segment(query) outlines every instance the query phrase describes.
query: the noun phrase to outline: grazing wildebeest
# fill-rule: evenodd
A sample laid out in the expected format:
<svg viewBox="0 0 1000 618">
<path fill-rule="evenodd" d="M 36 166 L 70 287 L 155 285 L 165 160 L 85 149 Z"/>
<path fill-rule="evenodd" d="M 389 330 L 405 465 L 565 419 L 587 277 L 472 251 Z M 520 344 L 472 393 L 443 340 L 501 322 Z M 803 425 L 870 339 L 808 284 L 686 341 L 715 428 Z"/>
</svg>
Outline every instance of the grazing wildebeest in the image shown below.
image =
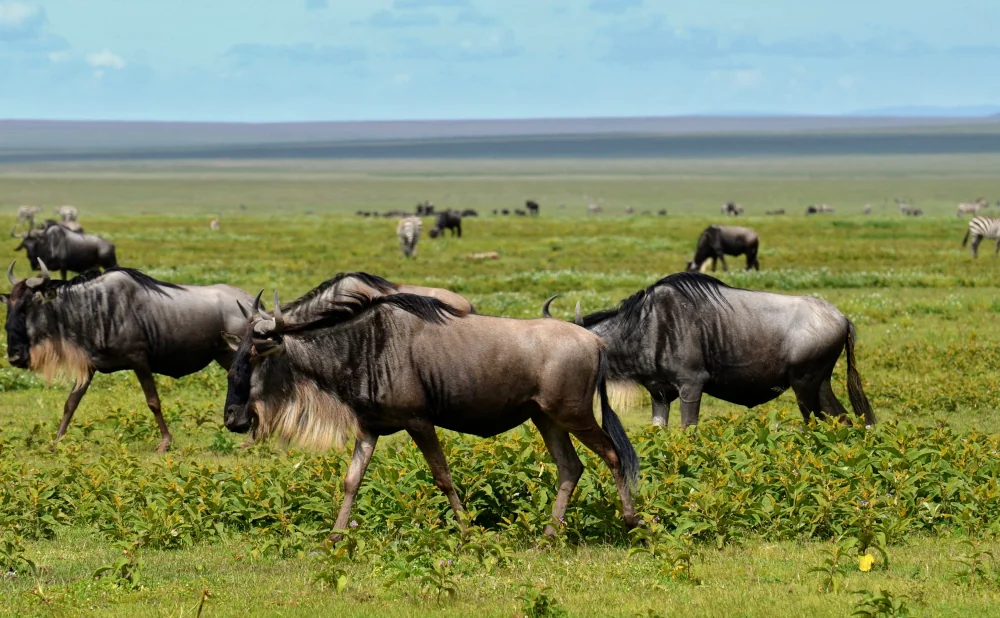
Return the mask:
<svg viewBox="0 0 1000 618">
<path fill-rule="evenodd" d="M 66 279 L 67 271 L 81 273 L 99 267 L 106 269 L 115 267 L 117 263 L 114 245 L 103 238 L 70 230 L 66 226 L 54 221 L 46 221 L 45 229 L 33 230 L 17 235 L 11 232 L 11 237 L 20 238 L 21 242 L 15 250 L 25 249 L 31 267 L 35 270 L 39 269 L 39 259 L 43 260 L 52 270 L 61 270 L 62 278 Z"/>
<path fill-rule="evenodd" d="M 704 230 L 699 238 L 694 258 L 687 265 L 687 271 L 698 271 L 707 260 L 712 259 L 712 271 L 716 271 L 716 261 L 720 259 L 724 271 L 728 270 L 725 259 L 726 255 L 737 256 L 745 253 L 747 262 L 746 270 L 754 269 L 759 270 L 759 262 L 757 258 L 759 239 L 757 233 L 745 227 L 739 227 L 712 225 Z"/>
<path fill-rule="evenodd" d="M 662 209 L 657 211 L 657 215 L 660 216 L 665 216 L 667 215 L 667 211 L 666 209 Z"/>
<path fill-rule="evenodd" d="M 527 211 L 520 209 L 515 209 L 514 213 L 515 213 L 516 216 L 526 216 L 528 215 Z"/>
<path fill-rule="evenodd" d="M 478 212 L 473 209 L 464 209 L 460 214 L 462 218 L 469 217 L 478 217 Z M 496 214 L 495 212 L 494 210 L 494 214 Z"/>
<path fill-rule="evenodd" d="M 350 302 L 359 295 L 373 297 L 402 293 L 419 295 L 437 299 L 463 313 L 475 313 L 472 303 L 460 295 L 446 289 L 406 284 L 394 283 L 376 275 L 363 272 L 338 273 L 298 299 L 285 305 L 280 309 L 288 326 L 312 321 L 336 303 Z"/>
<path fill-rule="evenodd" d="M 422 222 L 420 218 L 416 217 L 405 217 L 399 221 L 396 231 L 399 241 L 401 250 L 406 258 L 416 257 L 416 248 L 422 229 Z"/>
<path fill-rule="evenodd" d="M 666 425 L 672 400 L 680 398 L 683 427 L 698 423 L 701 396 L 705 394 L 749 408 L 771 401 L 791 386 L 805 422 L 811 413 L 821 419 L 830 414 L 849 424 L 846 411 L 832 392 L 830 381 L 835 364 L 846 346 L 848 395 L 855 413 L 869 426 L 876 422 L 857 370 L 854 349 L 856 337 L 853 324 L 830 303 L 810 296 L 792 296 L 734 288 L 701 273 L 679 273 L 669 276 L 623 301 L 617 308 L 581 317 L 577 304 L 577 322 L 600 337 L 608 350 L 609 378 L 631 382 L 645 387 L 652 396 L 654 425 Z M 543 307 L 543 316 L 549 317 L 550 298 Z"/>
<path fill-rule="evenodd" d="M 739 205 L 733 202 L 728 202 L 723 204 L 721 208 L 721 213 L 730 216 L 739 216 L 744 213 L 744 209 L 742 205 Z"/>
<path fill-rule="evenodd" d="M 989 217 L 985 216 L 977 216 L 969 221 L 966 233 L 962 242 L 962 246 L 965 247 L 971 235 L 972 240 L 971 245 L 971 254 L 973 258 L 978 258 L 978 247 L 983 238 L 996 240 L 995 258 L 1000 252 L 1000 218 Z"/>
<path fill-rule="evenodd" d="M 344 496 L 334 528 L 346 528 L 357 492 L 379 437 L 406 430 L 426 458 L 436 485 L 446 494 L 455 515 L 463 512 L 435 427 L 486 437 L 497 435 L 532 419 L 558 467 L 559 485 L 547 534 L 555 534 L 583 468 L 570 439 L 571 434 L 602 458 L 613 473 L 622 502 L 624 522 L 631 528 L 638 523 L 630 493 L 638 477 L 639 460 L 608 400 L 605 378 L 606 357 L 598 337 L 573 325 L 552 320 L 527 320 L 467 315 L 435 299 L 407 294 L 357 299 L 333 306 L 313 323 L 286 326 L 275 294 L 274 317 L 262 313 L 252 316 L 243 338 L 228 337 L 236 355 L 228 376 L 229 386 L 224 409 L 226 428 L 239 433 L 253 432 L 254 440 L 274 436 L 320 450 L 354 437 L 354 452 L 344 480 Z M 595 421 L 593 409 L 595 391 L 600 396 L 603 428 Z"/>
<path fill-rule="evenodd" d="M 236 301 L 250 302 L 251 298 L 246 292 L 227 285 L 183 286 L 158 281 L 138 271 L 124 268 L 113 268 L 101 274 L 85 274 L 68 281 L 52 280 L 42 259 L 40 276 L 21 281 L 14 276 L 14 262 L 7 271 L 12 288 L 10 295 L 0 295 L 7 306 L 6 329 L 9 361 L 12 366 L 39 371 L 49 380 L 61 373 L 74 379 L 75 384 L 66 402 L 56 441 L 63 436 L 78 405 L 89 387 L 95 372 L 110 373 L 129 369 L 135 373 L 144 391 L 147 403 L 157 422 L 162 438 L 157 450 L 165 451 L 173 441 L 162 415 L 153 374 L 181 377 L 200 371 L 214 360 L 227 369 L 233 355 L 221 333 L 242 334 L 247 322 Z"/>
<path fill-rule="evenodd" d="M 501 211 L 501 215 L 506 216 L 510 214 L 510 211 L 507 209 L 502 209 Z"/>
<path fill-rule="evenodd" d="M 451 210 L 448 210 L 438 214 L 435 226 L 430 232 L 430 238 L 436 238 L 443 235 L 446 229 L 450 230 L 453 236 L 462 237 L 462 232 L 461 223 L 462 219 L 461 215 Z"/>
<path fill-rule="evenodd" d="M 777 209 L 773 210 L 770 210 L 766 211 L 765 215 L 782 215 L 786 214 L 786 213 L 785 209 Z"/>
<path fill-rule="evenodd" d="M 525 205 L 527 210 L 531 216 L 538 216 L 540 208 L 538 203 L 533 200 L 526 200 Z"/>
<path fill-rule="evenodd" d="M 492 213 L 494 216 L 498 214 L 498 210 L 497 209 L 493 209 Z"/>
</svg>

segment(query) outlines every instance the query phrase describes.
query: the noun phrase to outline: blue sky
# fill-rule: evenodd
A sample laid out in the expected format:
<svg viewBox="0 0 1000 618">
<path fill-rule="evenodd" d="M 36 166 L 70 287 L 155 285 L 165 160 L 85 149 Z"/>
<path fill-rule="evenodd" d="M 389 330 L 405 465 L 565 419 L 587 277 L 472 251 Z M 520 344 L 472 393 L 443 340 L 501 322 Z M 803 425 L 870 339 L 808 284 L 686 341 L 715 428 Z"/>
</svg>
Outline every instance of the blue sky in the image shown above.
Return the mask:
<svg viewBox="0 0 1000 618">
<path fill-rule="evenodd" d="M 653 0 L 378 0 L 366 2 L 335 0 L 43 0 L 38 3 L 0 1 L 0 118 L 124 119 L 266 121 L 614 116 L 737 113 L 836 114 L 881 107 L 1000 105 L 1000 1 L 996 0 L 852 0 L 805 2 L 798 0 L 668 2 Z"/>
</svg>

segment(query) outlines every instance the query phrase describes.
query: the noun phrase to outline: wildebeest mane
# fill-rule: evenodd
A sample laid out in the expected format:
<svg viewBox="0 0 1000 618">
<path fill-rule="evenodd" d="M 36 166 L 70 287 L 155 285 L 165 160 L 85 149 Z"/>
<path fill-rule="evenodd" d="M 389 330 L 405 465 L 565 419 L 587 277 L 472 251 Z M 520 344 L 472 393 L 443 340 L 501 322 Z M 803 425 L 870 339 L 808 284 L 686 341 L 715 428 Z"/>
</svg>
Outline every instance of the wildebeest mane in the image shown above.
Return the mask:
<svg viewBox="0 0 1000 618">
<path fill-rule="evenodd" d="M 104 276 L 118 272 L 125 274 L 129 277 L 143 289 L 165 295 L 165 289 L 180 289 L 179 285 L 158 280 L 134 268 L 116 266 L 106 269 L 103 273 L 95 268 L 80 274 L 66 281 L 58 280 L 50 280 L 48 284 L 50 286 L 68 289 L 99 279 Z"/>
<path fill-rule="evenodd" d="M 284 310 L 292 310 L 321 296 L 347 278 L 355 278 L 384 294 L 389 294 L 397 290 L 397 285 L 379 276 L 364 272 L 353 272 L 339 273 L 330 279 L 323 282 L 297 299 L 284 306 Z"/>
<path fill-rule="evenodd" d="M 337 326 L 385 305 L 399 308 L 428 323 L 443 324 L 447 316 L 463 317 L 467 314 L 437 299 L 413 294 L 396 294 L 385 296 L 372 297 L 356 293 L 348 293 L 344 295 L 352 300 L 345 302 L 336 302 L 320 313 L 317 319 L 301 324 L 287 327 L 284 332 L 289 333 L 299 333 Z"/>
<path fill-rule="evenodd" d="M 615 308 L 596 312 L 583 317 L 583 326 L 588 328 L 613 317 L 620 317 L 620 327 L 629 330 L 638 326 L 641 319 L 641 312 L 646 298 L 658 287 L 668 286 L 675 290 L 684 299 L 696 307 L 700 307 L 709 304 L 733 308 L 721 293 L 721 289 L 731 287 L 717 279 L 701 273 L 693 272 L 680 272 L 665 277 L 643 290 L 637 292 L 623 301 Z"/>
</svg>

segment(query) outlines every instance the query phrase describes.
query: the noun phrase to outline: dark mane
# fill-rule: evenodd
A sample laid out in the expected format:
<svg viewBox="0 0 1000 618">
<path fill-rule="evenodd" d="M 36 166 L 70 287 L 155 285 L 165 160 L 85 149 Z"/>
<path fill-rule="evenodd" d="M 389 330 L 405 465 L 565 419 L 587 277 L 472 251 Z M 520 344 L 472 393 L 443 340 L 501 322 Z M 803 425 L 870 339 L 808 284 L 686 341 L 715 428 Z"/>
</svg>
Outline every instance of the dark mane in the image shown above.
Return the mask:
<svg viewBox="0 0 1000 618">
<path fill-rule="evenodd" d="M 726 284 L 713 277 L 698 272 L 679 272 L 666 277 L 625 299 L 615 308 L 596 312 L 583 317 L 583 326 L 588 328 L 613 317 L 621 316 L 621 328 L 630 329 L 637 327 L 641 317 L 641 309 L 647 296 L 660 286 L 668 286 L 675 290 L 687 301 L 696 307 L 706 304 L 721 305 L 731 308 L 730 304 L 721 293 L 720 288 L 731 288 Z"/>
<path fill-rule="evenodd" d="M 69 289 L 100 278 L 113 273 L 119 272 L 127 275 L 143 289 L 165 295 L 165 289 L 180 289 L 179 285 L 167 282 L 159 281 L 136 269 L 116 266 L 105 270 L 103 273 L 95 269 L 80 274 L 73 278 L 66 281 L 50 280 L 49 285 Z"/>
<path fill-rule="evenodd" d="M 372 297 L 351 293 L 346 295 L 352 299 L 348 302 L 336 302 L 325 310 L 313 321 L 288 327 L 284 332 L 289 333 L 307 332 L 319 329 L 332 327 L 349 321 L 385 305 L 399 308 L 429 323 L 444 324 L 446 316 L 465 317 L 466 313 L 436 299 L 413 294 L 395 294 L 386 296 Z"/>
<path fill-rule="evenodd" d="M 396 289 L 397 285 L 379 276 L 363 272 L 349 272 L 347 273 L 339 273 L 332 278 L 320 284 L 299 298 L 289 303 L 282 308 L 286 310 L 291 310 L 303 304 L 307 303 L 320 296 L 347 278 L 354 278 L 358 279 L 363 283 L 385 294 L 393 293 Z"/>
</svg>

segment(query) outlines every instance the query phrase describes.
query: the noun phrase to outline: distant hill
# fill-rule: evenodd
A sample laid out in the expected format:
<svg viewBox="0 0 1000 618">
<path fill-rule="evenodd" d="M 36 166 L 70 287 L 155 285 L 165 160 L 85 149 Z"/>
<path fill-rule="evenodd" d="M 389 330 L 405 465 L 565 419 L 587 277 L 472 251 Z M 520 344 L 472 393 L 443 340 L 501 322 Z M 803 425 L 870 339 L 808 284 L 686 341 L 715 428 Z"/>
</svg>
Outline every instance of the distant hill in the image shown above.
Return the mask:
<svg viewBox="0 0 1000 618">
<path fill-rule="evenodd" d="M 938 107 L 930 106 L 908 106 L 884 108 L 861 110 L 850 113 L 849 116 L 856 117 L 880 117 L 913 118 L 918 117 L 925 118 L 983 118 L 1000 116 L 1000 105 L 981 105 L 975 106 Z"/>
<path fill-rule="evenodd" d="M 9 120 L 0 122 L 0 162 L 112 159 L 269 158 L 406 158 L 656 157 L 779 156 L 839 154 L 904 154 L 970 152 L 1000 152 L 1000 118 L 966 117 L 746 117 L 694 116 L 686 117 L 545 119 L 456 121 L 340 122 L 255 124 L 245 123 L 108 122 Z"/>
</svg>

